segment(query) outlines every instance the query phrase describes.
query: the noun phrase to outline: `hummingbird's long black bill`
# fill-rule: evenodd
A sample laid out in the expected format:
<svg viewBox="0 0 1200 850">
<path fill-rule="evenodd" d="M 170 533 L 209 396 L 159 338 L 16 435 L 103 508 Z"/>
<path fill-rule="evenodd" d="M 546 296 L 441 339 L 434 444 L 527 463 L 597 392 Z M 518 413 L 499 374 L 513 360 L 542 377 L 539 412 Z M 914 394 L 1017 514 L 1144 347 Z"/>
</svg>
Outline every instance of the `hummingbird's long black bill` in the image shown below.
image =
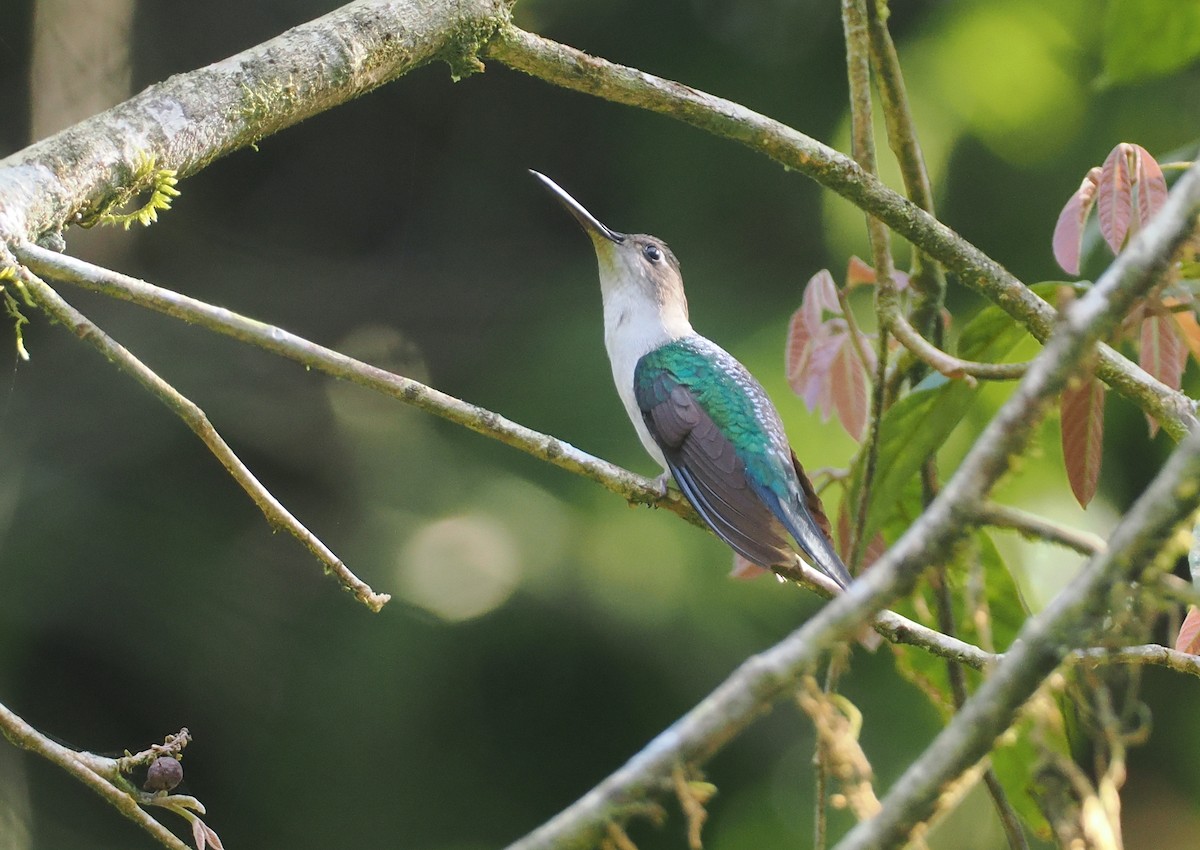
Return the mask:
<svg viewBox="0 0 1200 850">
<path fill-rule="evenodd" d="M 530 169 L 530 173 L 542 182 L 572 215 L 589 235 L 597 234 L 617 244 L 624 243 L 625 235 L 612 230 L 600 222 L 582 205 L 551 179 L 537 171 Z"/>
</svg>

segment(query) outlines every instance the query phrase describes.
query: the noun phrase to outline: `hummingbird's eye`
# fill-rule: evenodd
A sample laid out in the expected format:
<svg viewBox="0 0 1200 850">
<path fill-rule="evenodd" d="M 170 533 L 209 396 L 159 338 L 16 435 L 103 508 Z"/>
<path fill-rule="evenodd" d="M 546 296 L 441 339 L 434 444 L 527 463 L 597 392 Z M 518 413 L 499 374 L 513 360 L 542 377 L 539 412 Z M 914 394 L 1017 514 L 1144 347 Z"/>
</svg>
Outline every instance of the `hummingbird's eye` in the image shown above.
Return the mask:
<svg viewBox="0 0 1200 850">
<path fill-rule="evenodd" d="M 643 249 L 644 256 L 650 261 L 654 263 L 661 262 L 663 255 L 661 250 L 658 246 L 651 243 L 646 245 Z"/>
</svg>

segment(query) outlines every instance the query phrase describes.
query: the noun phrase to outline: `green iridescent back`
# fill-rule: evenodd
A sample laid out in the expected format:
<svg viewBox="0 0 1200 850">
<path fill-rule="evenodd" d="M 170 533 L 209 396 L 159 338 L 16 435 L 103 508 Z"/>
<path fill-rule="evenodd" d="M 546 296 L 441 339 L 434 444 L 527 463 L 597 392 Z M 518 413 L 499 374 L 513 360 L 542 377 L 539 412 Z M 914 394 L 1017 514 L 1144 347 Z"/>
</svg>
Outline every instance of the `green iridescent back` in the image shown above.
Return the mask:
<svg viewBox="0 0 1200 850">
<path fill-rule="evenodd" d="M 640 359 L 634 371 L 635 394 L 640 408 L 645 411 L 664 401 L 673 386 L 684 386 L 730 442 L 750 475 L 783 498 L 789 494 L 786 483 L 791 466 L 790 451 L 779 417 L 761 385 L 734 357 L 715 344 L 698 335 L 676 340 L 651 351 Z"/>
</svg>

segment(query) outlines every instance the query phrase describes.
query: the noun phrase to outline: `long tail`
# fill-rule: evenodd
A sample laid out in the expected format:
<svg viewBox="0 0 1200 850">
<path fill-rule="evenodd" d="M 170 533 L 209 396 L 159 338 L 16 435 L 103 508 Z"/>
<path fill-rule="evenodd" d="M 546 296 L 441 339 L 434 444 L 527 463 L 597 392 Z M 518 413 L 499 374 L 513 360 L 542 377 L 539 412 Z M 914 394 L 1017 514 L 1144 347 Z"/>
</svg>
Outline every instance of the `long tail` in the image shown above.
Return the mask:
<svg viewBox="0 0 1200 850">
<path fill-rule="evenodd" d="M 803 502 L 798 505 L 799 511 L 784 511 L 781 518 L 807 557 L 814 565 L 844 588 L 853 580 L 847 568 L 833 547 L 831 526 L 820 499 L 793 450 L 790 456 L 803 493 Z"/>
</svg>

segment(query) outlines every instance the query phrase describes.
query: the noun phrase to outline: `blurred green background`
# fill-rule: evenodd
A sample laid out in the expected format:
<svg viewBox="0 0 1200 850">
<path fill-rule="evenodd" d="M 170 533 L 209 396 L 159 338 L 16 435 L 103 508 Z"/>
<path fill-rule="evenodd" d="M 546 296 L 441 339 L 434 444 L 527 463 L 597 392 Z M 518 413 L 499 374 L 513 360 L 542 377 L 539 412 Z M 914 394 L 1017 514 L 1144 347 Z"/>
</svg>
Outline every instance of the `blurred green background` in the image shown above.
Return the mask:
<svg viewBox="0 0 1200 850">
<path fill-rule="evenodd" d="M 770 580 L 731 581 L 729 552 L 712 537 L 663 513 L 631 509 L 606 491 L 455 426 L 196 328 L 62 286 L 63 294 L 197 403 L 261 479 L 359 574 L 396 599 L 378 616 L 353 603 L 290 536 L 275 533 L 181 422 L 86 346 L 35 314 L 24 335 L 33 360 L 17 362 L 9 322 L 0 322 L 0 700 L 62 742 L 105 753 L 139 749 L 186 724 L 196 737 L 186 756 L 186 789 L 203 799 L 227 847 L 490 848 L 517 838 L 575 800 L 717 685 L 741 660 L 781 639 L 817 607 L 814 597 Z M 575 225 L 525 173 L 532 166 L 554 177 L 612 227 L 662 235 L 682 259 L 695 325 L 747 363 L 773 394 L 806 467 L 846 467 L 855 447 L 838 425 L 808 413 L 782 380 L 783 334 L 807 278 L 826 265 L 839 277 L 851 253 L 867 254 L 861 213 L 813 184 L 740 147 L 662 118 L 557 89 L 489 62 L 487 72 L 456 84 L 438 64 L 224 159 L 184 183 L 175 208 L 147 233 L 67 232 L 69 250 L 399 371 L 642 473 L 653 474 L 610 384 L 592 250 Z M 1196 68 L 1120 84 L 1109 66 L 1119 2 L 896 2 L 892 19 L 944 220 L 1027 282 L 1061 277 L 1049 250 L 1056 214 L 1085 173 L 1122 140 L 1164 157 L 1194 142 L 1200 81 Z M 615 0 L 606 4 L 520 0 L 517 23 L 572 45 L 743 103 L 845 150 L 847 129 L 841 25 L 834 0 Z M 720 790 L 705 834 L 710 848 L 810 847 L 813 743 L 809 722 L 786 703 L 728 748 L 707 771 Z M 1134 752 L 1125 799 L 1126 847 L 1193 848 L 1200 825 L 1198 682 L 1151 670 L 1145 692 L 1157 727 L 1148 746 Z M 333 8 L 329 1 L 138 3 L 130 36 L 132 88 L 221 59 Z M 153 842 L 57 768 L 0 744 L 0 850 L 151 847 Z M 1101 496 L 1085 514 L 1072 501 L 1062 469 L 1056 424 L 1001 494 L 1003 500 L 1104 534 L 1170 451 L 1164 436 L 1150 443 L 1142 415 L 1111 398 Z M 922 695 L 897 675 L 888 650 L 857 654 L 843 690 L 865 713 L 863 740 L 883 790 L 938 731 L 938 717 Z M 29 142 L 34 3 L 3 2 L 0 145 L 7 154 Z M 987 800 L 974 794 L 933 833 L 933 848 L 1004 847 Z M 1078 558 L 996 536 L 1036 601 L 1069 578 Z M 118 74 L 64 36 L 47 66 L 83 93 Z M 1007 390 L 995 389 L 962 427 L 943 459 L 947 472 Z M 665 827 L 635 826 L 632 836 L 644 848 L 684 847 L 682 819 L 674 811 Z M 83 2 L 66 19 L 90 29 L 106 4 Z M 955 286 L 949 304 L 959 321 L 981 305 Z M 835 835 L 851 821 L 834 813 Z"/>
</svg>

